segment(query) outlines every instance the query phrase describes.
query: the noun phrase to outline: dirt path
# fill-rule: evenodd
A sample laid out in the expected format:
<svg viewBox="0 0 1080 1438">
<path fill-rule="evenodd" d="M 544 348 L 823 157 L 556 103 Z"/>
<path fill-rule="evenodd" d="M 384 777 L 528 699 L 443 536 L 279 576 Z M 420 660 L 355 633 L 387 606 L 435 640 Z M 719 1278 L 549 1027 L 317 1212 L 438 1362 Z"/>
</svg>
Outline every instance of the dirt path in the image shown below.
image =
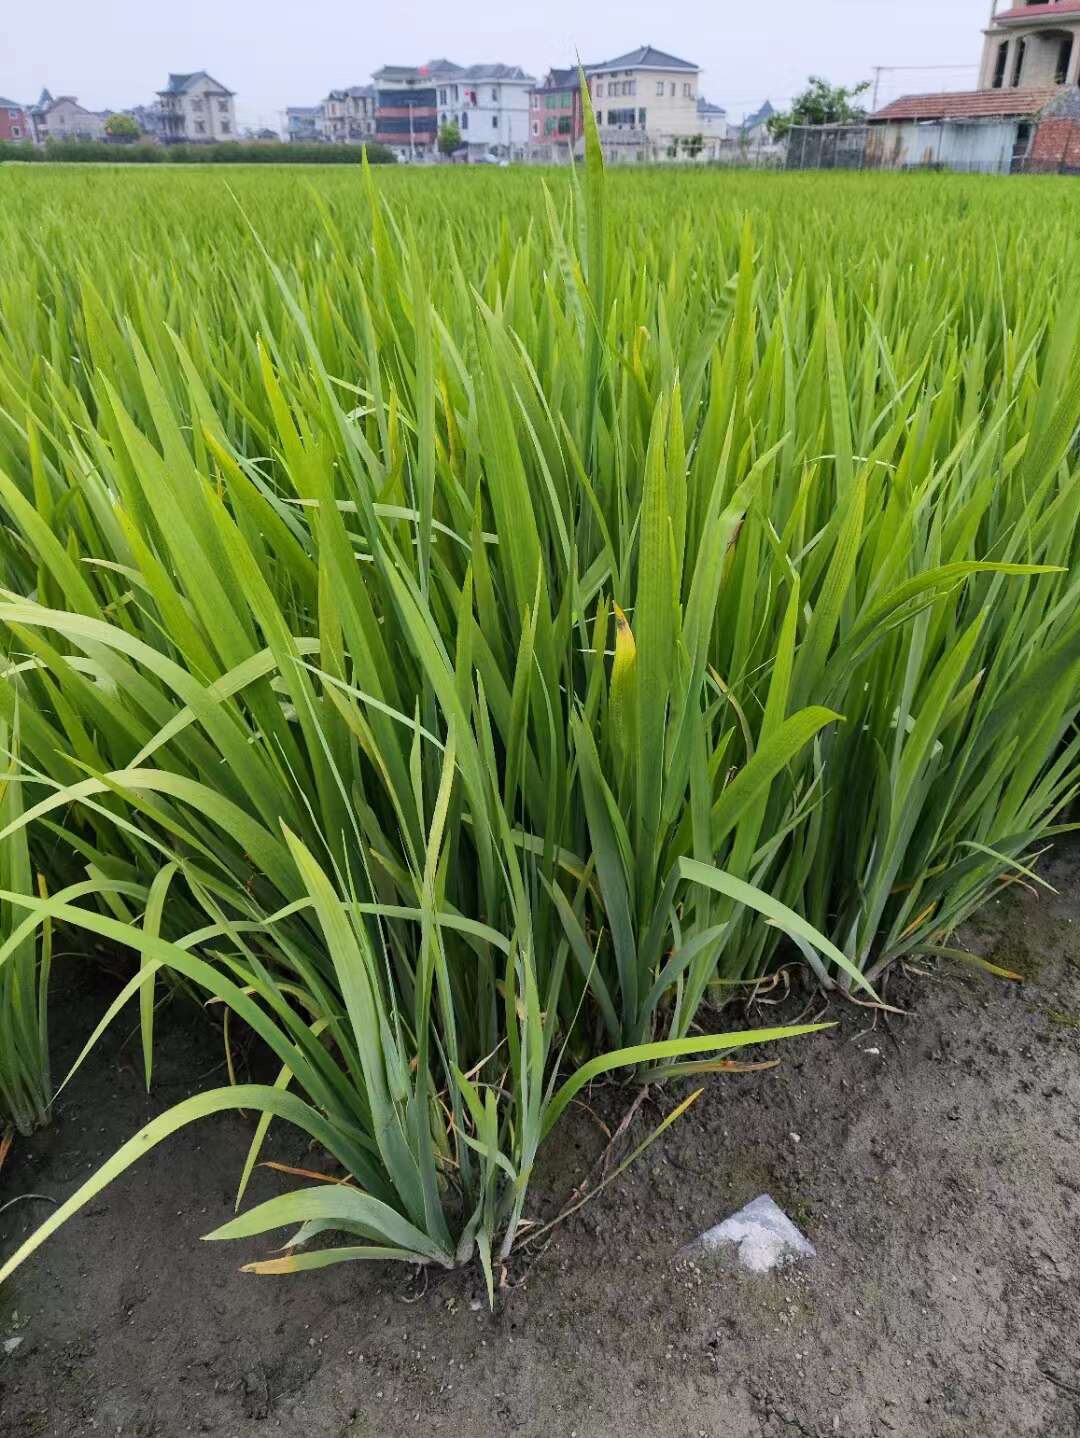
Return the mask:
<svg viewBox="0 0 1080 1438">
<path fill-rule="evenodd" d="M 249 1129 L 240 1118 L 211 1122 L 164 1144 L 41 1252 L 0 1294 L 0 1339 L 23 1338 L 12 1357 L 0 1357 L 0 1434 L 164 1438 L 185 1434 L 392 1438 L 407 1434 L 539 1438 L 785 1438 L 790 1435 L 1076 1438 L 1080 1422 L 1080 849 L 1047 868 L 1061 895 L 1013 893 L 965 936 L 969 944 L 1032 976 L 1022 989 L 958 971 L 893 984 L 890 995 L 913 1015 L 868 1032 L 869 1014 L 847 1008 L 832 1035 L 789 1050 L 778 1072 L 714 1080 L 701 1101 L 627 1176 L 571 1221 L 492 1317 L 475 1274 L 442 1276 L 421 1293 L 407 1271 L 350 1266 L 287 1280 L 257 1279 L 235 1271 L 249 1249 L 202 1244 L 198 1237 L 227 1217 Z M 0 1180 L 0 1204 L 24 1191 L 61 1195 L 150 1115 L 190 1091 L 189 1075 L 212 1070 L 222 1057 L 203 1028 L 166 1023 L 154 1097 L 142 1094 L 135 1047 L 108 1044 L 64 1097 L 53 1129 L 13 1153 Z M 762 1191 L 770 1191 L 818 1245 L 817 1261 L 763 1280 L 676 1265 L 679 1246 Z M 583 1112 L 564 1136 L 545 1179 L 548 1209 L 570 1190 L 604 1144 L 597 1126 Z M 60 1017 L 61 1041 L 68 1050 L 106 1000 L 101 986 Z M 22 1202 L 0 1216 L 0 1250 L 7 1251 L 43 1210 Z M 615 1122 L 627 1095 L 612 1090 L 595 1096 L 596 1112 Z M 302 1161 L 303 1149 L 283 1133 L 283 1157 Z M 256 1197 L 275 1191 L 278 1179 L 261 1173 Z M 646 1105 L 636 1120 L 639 1134 L 659 1116 Z"/>
</svg>

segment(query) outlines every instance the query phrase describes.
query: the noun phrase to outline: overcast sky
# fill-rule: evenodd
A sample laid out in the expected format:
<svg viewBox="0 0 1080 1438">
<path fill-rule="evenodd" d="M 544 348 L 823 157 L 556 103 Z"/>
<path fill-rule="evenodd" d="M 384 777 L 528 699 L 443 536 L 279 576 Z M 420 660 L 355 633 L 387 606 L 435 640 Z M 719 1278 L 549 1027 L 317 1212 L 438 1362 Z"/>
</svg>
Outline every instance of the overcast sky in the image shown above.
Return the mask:
<svg viewBox="0 0 1080 1438">
<path fill-rule="evenodd" d="M 535 75 L 554 65 L 610 58 L 647 43 L 694 62 L 704 69 L 703 92 L 738 119 L 769 97 L 779 108 L 813 72 L 847 83 L 870 77 L 872 66 L 921 67 L 882 76 L 881 102 L 907 90 L 972 88 L 991 0 L 685 0 L 672 5 L 643 0 L 469 0 L 462 5 L 440 0 L 323 4 L 270 0 L 0 0 L 0 95 L 30 101 L 45 85 L 55 94 L 74 94 L 91 109 L 122 108 L 151 100 L 170 72 L 204 69 L 236 92 L 240 123 L 277 124 L 284 105 L 314 103 L 333 87 L 366 82 L 381 63 L 419 63 L 441 55 L 462 64 L 489 61 L 519 64 Z"/>
</svg>

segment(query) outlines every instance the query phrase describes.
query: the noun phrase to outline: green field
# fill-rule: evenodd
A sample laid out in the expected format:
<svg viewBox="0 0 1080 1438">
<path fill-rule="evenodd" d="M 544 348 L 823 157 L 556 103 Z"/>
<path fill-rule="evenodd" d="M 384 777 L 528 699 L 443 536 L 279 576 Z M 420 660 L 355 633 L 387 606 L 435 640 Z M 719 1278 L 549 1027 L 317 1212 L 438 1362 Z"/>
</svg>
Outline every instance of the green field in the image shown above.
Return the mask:
<svg viewBox="0 0 1080 1438">
<path fill-rule="evenodd" d="M 370 1257 L 491 1267 L 519 1238 L 538 1149 L 582 1086 L 607 1071 L 655 1082 L 710 1070 L 732 1049 L 799 1031 L 728 1031 L 722 1008 L 781 964 L 805 963 L 824 989 L 872 1003 L 897 959 L 957 952 L 956 926 L 1007 882 L 1037 883 L 1038 857 L 1070 817 L 1080 773 L 1080 582 L 1076 536 L 1080 494 L 1080 188 L 1068 181 L 650 171 L 610 174 L 562 171 L 0 168 L 0 747 L 6 772 L 0 833 L 0 1120 L 29 1132 L 50 1108 L 46 989 L 63 984 L 54 931 L 83 929 L 128 954 L 130 980 L 103 1021 L 138 1013 L 149 1083 L 158 1000 L 189 995 L 253 1030 L 281 1064 L 277 1086 L 226 1085 L 158 1118 L 47 1222 L 0 1276 L 151 1143 L 196 1117 L 230 1107 L 263 1113 L 241 1189 L 272 1117 L 304 1127 L 355 1183 L 301 1188 L 247 1212 L 216 1238 L 294 1227 L 296 1251 L 256 1267 L 273 1272 Z"/>
</svg>

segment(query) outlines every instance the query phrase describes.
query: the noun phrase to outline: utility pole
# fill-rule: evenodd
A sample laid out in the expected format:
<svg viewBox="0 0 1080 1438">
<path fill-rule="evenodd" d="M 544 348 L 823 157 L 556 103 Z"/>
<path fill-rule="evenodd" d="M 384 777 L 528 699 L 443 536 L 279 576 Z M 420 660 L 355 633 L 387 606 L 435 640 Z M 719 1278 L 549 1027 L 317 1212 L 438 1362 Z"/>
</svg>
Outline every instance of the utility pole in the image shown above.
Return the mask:
<svg viewBox="0 0 1080 1438">
<path fill-rule="evenodd" d="M 409 97 L 407 103 L 409 119 L 409 133 L 410 163 L 415 163 L 415 152 L 412 97 Z"/>
<path fill-rule="evenodd" d="M 871 113 L 877 113 L 881 78 L 883 71 L 885 67 L 879 66 L 875 66 L 873 69 L 874 78 Z"/>
</svg>

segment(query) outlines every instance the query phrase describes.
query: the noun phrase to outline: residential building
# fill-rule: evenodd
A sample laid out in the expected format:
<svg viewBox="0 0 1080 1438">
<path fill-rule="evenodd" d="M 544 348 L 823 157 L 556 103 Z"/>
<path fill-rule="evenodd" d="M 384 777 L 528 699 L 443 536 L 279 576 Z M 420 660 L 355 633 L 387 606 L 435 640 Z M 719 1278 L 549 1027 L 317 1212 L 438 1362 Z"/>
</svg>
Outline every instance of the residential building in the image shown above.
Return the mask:
<svg viewBox="0 0 1080 1438">
<path fill-rule="evenodd" d="M 470 160 L 521 156 L 529 138 L 529 93 L 536 81 L 520 67 L 496 63 L 461 66 L 441 58 L 419 67 L 385 66 L 372 77 L 375 83 L 375 139 L 394 148 L 401 159 L 424 159 L 435 154 L 440 127 L 454 122 L 460 130 L 462 147 Z"/>
<path fill-rule="evenodd" d="M 1080 84 L 1080 0 L 1031 0 L 999 11 L 995 2 L 990 28 L 985 32 L 979 90 L 1008 89 L 1030 90 Z"/>
<path fill-rule="evenodd" d="M 286 108 L 285 115 L 286 140 L 295 143 L 312 143 L 320 141 L 323 137 L 322 130 L 322 118 L 323 108 L 320 104 L 313 106 L 291 106 Z"/>
<path fill-rule="evenodd" d="M 384 66 L 373 74 L 375 92 L 375 140 L 396 150 L 399 159 L 406 160 L 427 158 L 435 153 L 439 124 L 439 88 L 447 95 L 456 85 L 462 68 L 445 60 L 434 60 L 423 66 Z"/>
<path fill-rule="evenodd" d="M 568 160 L 583 135 L 583 111 L 579 70 L 575 67 L 550 70 L 541 83 L 530 90 L 530 145 L 534 151 L 544 150 L 543 159 L 556 162 Z"/>
<path fill-rule="evenodd" d="M 24 142 L 32 139 L 30 120 L 26 107 L 18 102 L 0 97 L 0 142 L 7 141 Z"/>
<path fill-rule="evenodd" d="M 611 162 L 674 159 L 680 152 L 680 142 L 701 132 L 698 108 L 700 67 L 645 44 L 634 51 L 585 68 L 605 156 Z"/>
<path fill-rule="evenodd" d="M 161 103 L 162 121 L 161 137 L 164 143 L 206 143 L 234 141 L 237 137 L 234 94 L 204 71 L 182 74 L 170 74 L 167 85 L 158 95 Z"/>
<path fill-rule="evenodd" d="M 1041 111 L 1055 95 L 1055 89 L 1025 90 L 1010 88 L 1004 91 L 989 90 L 900 97 L 870 117 L 869 161 L 874 165 L 895 168 L 930 166 L 963 170 L 1005 172 L 1026 159 Z"/>
<path fill-rule="evenodd" d="M 744 145 L 759 146 L 770 144 L 773 138 L 768 124 L 778 113 L 768 99 L 758 110 L 745 117 L 740 128 L 739 138 Z"/>
<path fill-rule="evenodd" d="M 489 156 L 508 159 L 520 157 L 529 141 L 530 94 L 536 79 L 518 66 L 494 63 L 467 66 L 457 83 L 461 92 L 461 105 L 458 120 L 463 145 L 467 147 L 470 161 Z"/>
<path fill-rule="evenodd" d="M 697 122 L 699 131 L 706 142 L 715 142 L 720 145 L 728 139 L 730 130 L 726 110 L 721 106 L 711 103 L 699 96 L 697 103 Z"/>
<path fill-rule="evenodd" d="M 137 122 L 144 137 L 159 142 L 163 140 L 164 124 L 164 111 L 159 100 L 150 105 L 137 105 L 124 112 Z"/>
<path fill-rule="evenodd" d="M 33 138 L 38 145 L 50 140 L 102 140 L 105 136 L 106 113 L 90 111 L 79 105 L 74 96 L 55 97 L 45 88 L 34 106 L 30 108 L 29 117 Z"/>
<path fill-rule="evenodd" d="M 321 138 L 331 143 L 359 143 L 375 136 L 375 90 L 373 86 L 353 86 L 348 88 L 332 90 L 322 103 L 320 121 Z"/>
</svg>

